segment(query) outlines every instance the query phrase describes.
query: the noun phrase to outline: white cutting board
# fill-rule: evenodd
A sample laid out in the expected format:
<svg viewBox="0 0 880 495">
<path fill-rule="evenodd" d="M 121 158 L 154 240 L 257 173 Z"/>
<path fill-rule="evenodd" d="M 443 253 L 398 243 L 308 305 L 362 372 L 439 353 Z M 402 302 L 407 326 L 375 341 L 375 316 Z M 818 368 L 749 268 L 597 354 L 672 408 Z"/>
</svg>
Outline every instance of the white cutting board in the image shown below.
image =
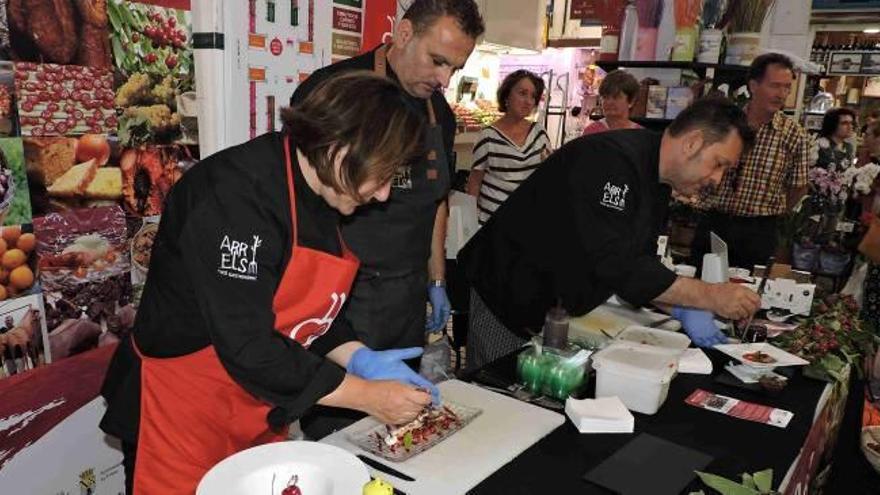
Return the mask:
<svg viewBox="0 0 880 495">
<path fill-rule="evenodd" d="M 414 478 L 414 482 L 403 481 L 368 467 L 373 476 L 379 476 L 389 481 L 397 488 L 411 495 L 456 495 L 465 493 L 542 438 L 564 423 L 565 419 L 563 415 L 457 380 L 450 380 L 439 384 L 442 396 L 446 400 L 463 405 L 482 409 L 483 413 L 464 428 L 428 450 L 401 463 L 395 463 L 369 454 L 347 440 L 347 431 L 358 431 L 376 424 L 374 419 L 366 418 L 342 430 L 324 438 L 322 442 L 338 446 L 357 454 L 362 454 L 375 459 Z"/>
<path fill-rule="evenodd" d="M 650 326 L 662 320 L 667 319 L 668 315 L 644 309 L 633 309 L 621 305 L 608 302 L 601 305 L 585 315 L 570 318 L 569 339 L 575 341 L 580 340 L 592 345 L 601 345 L 609 340 L 602 332 L 603 330 L 613 337 L 626 328 L 632 326 Z M 658 329 L 677 331 L 681 329 L 681 325 L 679 321 L 673 319 L 659 326 Z"/>
</svg>

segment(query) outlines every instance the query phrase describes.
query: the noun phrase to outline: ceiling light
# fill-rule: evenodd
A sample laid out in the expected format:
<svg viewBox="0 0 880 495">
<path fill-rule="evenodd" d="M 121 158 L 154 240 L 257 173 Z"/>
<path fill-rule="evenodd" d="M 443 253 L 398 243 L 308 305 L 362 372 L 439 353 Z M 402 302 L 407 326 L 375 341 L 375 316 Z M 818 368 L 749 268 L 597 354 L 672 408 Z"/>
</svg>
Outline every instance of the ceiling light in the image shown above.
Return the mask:
<svg viewBox="0 0 880 495">
<path fill-rule="evenodd" d="M 864 30 L 863 28 L 863 33 L 868 34 L 876 34 L 880 33 L 880 28 L 865 28 Z"/>
</svg>

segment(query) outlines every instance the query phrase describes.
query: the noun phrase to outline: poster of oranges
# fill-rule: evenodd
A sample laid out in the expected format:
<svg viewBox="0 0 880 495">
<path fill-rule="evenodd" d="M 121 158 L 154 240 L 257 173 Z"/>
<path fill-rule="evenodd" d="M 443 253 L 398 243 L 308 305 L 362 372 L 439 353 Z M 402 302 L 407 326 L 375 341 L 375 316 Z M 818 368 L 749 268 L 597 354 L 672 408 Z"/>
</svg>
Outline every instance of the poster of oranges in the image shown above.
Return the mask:
<svg viewBox="0 0 880 495">
<path fill-rule="evenodd" d="M 33 232 L 32 225 L 0 227 L 0 301 L 32 294 L 39 291 L 36 282 L 35 258 L 36 238 Z"/>
</svg>

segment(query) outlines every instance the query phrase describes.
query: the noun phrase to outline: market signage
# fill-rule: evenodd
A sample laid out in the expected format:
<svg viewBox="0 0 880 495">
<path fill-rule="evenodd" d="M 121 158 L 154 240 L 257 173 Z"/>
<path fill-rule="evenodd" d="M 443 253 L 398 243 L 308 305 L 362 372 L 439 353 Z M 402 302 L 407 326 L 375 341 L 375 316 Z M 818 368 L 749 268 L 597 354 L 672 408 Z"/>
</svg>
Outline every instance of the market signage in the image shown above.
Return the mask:
<svg viewBox="0 0 880 495">
<path fill-rule="evenodd" d="M 347 35 L 345 34 L 333 33 L 332 38 L 332 54 L 339 56 L 346 56 L 350 57 L 355 56 L 360 52 L 360 42 L 361 40 L 359 36 Z"/>
<path fill-rule="evenodd" d="M 335 7 L 333 9 L 333 28 L 339 30 L 357 33 L 361 33 L 362 17 L 362 13 L 358 11 L 354 11 Z"/>
<path fill-rule="evenodd" d="M 334 0 L 334 3 L 337 4 L 344 5 L 357 8 L 362 8 L 362 0 Z"/>
<path fill-rule="evenodd" d="M 569 19 L 593 20 L 597 18 L 595 7 L 595 0 L 572 0 L 570 8 Z"/>
</svg>

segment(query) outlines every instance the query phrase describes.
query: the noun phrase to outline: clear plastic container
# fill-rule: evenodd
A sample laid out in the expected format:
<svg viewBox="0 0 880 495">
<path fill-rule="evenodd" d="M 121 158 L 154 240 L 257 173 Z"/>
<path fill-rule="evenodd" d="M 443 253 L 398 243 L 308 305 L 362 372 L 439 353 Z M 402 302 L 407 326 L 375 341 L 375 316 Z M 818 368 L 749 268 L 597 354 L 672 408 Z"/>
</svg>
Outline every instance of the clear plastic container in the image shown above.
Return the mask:
<svg viewBox="0 0 880 495">
<path fill-rule="evenodd" d="M 666 400 L 670 383 L 677 372 L 677 357 L 668 354 L 626 345 L 613 345 L 593 356 L 593 366 L 597 376 L 595 397 L 617 397 L 632 411 L 648 414 L 655 414 Z"/>
</svg>

